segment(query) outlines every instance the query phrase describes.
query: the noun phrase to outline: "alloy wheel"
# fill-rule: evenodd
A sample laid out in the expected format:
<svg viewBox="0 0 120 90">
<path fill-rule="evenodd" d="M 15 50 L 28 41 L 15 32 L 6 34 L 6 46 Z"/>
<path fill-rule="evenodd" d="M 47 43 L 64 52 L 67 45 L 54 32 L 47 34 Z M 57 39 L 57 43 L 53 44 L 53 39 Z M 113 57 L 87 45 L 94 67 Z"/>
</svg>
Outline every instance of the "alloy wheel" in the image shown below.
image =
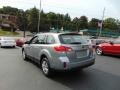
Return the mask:
<svg viewBox="0 0 120 90">
<path fill-rule="evenodd" d="M 44 60 L 42 63 L 42 69 L 44 74 L 47 75 L 49 72 L 48 64 L 47 61 Z"/>
<path fill-rule="evenodd" d="M 97 48 L 96 51 L 97 55 L 102 55 L 102 50 L 99 48 Z"/>
</svg>

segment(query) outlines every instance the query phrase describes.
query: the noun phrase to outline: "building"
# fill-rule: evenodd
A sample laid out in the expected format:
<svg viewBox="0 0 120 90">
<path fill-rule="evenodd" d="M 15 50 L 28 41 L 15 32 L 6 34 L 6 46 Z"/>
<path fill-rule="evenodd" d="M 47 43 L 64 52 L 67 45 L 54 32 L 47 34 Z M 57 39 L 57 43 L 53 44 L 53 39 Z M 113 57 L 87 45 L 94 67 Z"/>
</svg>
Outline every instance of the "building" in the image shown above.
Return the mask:
<svg viewBox="0 0 120 90">
<path fill-rule="evenodd" d="M 0 20 L 7 20 L 12 22 L 15 23 L 17 22 L 17 17 L 12 15 L 4 14 L 0 14 Z"/>
<path fill-rule="evenodd" d="M 0 26 L 2 28 L 17 28 L 17 17 L 13 15 L 4 14 L 0 14 L 0 21 L 1 19 Z M 13 27 L 11 27 L 12 24 Z"/>
</svg>

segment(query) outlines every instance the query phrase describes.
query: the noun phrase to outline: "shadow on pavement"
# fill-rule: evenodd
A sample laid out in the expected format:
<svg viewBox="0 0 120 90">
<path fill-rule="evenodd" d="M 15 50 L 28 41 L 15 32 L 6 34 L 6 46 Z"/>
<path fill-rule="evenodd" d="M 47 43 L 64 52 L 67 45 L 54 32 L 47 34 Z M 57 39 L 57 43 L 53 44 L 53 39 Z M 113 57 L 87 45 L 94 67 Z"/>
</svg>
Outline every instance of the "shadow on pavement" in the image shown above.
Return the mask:
<svg viewBox="0 0 120 90">
<path fill-rule="evenodd" d="M 19 47 L 3 47 L 0 49 L 19 49 Z"/>
<path fill-rule="evenodd" d="M 90 68 L 83 69 L 81 72 L 81 70 L 77 72 L 73 71 L 75 72 L 55 72 L 51 78 L 47 78 L 49 79 L 56 82 L 57 83 L 61 84 L 71 89 L 72 90 L 120 90 L 120 77 L 119 75 L 115 75 L 111 73 L 106 72 L 99 69 L 97 69 L 93 67 L 88 67 Z M 31 63 L 35 65 L 39 68 L 39 65 L 32 61 L 28 61 Z M 114 56 L 110 56 L 110 57 L 117 58 L 119 57 Z"/>
<path fill-rule="evenodd" d="M 120 90 L 120 84 L 119 86 L 120 80 L 120 76 L 113 75 L 109 73 L 108 73 L 95 69 L 87 68 L 89 69 L 86 69 L 82 71 L 75 73 L 69 72 L 71 73 L 60 73 L 54 74 L 56 75 L 51 78 L 51 79 L 59 83 L 68 87 L 73 90 Z"/>
<path fill-rule="evenodd" d="M 115 58 L 120 58 L 120 56 L 116 55 L 105 55 L 107 56 Z"/>
<path fill-rule="evenodd" d="M 100 57 L 102 57 L 103 56 L 115 58 L 120 58 L 120 55 L 109 55 L 105 54 Z M 99 56 L 101 55 L 96 55 Z"/>
</svg>

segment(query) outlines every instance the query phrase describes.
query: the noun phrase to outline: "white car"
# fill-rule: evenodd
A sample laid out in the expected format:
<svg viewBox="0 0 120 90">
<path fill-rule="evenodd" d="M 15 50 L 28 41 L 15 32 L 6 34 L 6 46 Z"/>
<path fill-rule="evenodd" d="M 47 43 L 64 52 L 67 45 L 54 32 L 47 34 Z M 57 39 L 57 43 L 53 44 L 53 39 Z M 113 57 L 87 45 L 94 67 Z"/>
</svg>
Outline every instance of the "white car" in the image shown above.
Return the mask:
<svg viewBox="0 0 120 90">
<path fill-rule="evenodd" d="M 10 37 L 0 37 L 0 47 L 15 47 L 16 46 L 16 42 L 15 42 L 14 38 Z"/>
</svg>

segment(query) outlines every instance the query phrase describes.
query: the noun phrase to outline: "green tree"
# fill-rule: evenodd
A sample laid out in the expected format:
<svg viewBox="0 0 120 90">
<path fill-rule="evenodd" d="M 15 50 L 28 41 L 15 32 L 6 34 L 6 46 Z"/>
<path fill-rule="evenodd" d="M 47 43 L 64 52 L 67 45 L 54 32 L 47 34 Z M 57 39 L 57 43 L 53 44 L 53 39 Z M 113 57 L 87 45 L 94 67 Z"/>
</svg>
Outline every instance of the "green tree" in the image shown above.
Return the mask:
<svg viewBox="0 0 120 90">
<path fill-rule="evenodd" d="M 73 30 L 77 30 L 79 33 L 79 18 L 75 17 L 72 21 L 72 28 Z"/>
<path fill-rule="evenodd" d="M 49 23 L 50 27 L 58 28 L 58 21 L 57 23 L 58 20 L 57 15 L 55 13 L 51 12 L 47 13 L 47 19 Z"/>
<path fill-rule="evenodd" d="M 16 15 L 17 17 L 17 25 L 19 28 L 19 29 L 23 31 L 25 29 L 26 31 L 27 27 L 27 19 L 26 12 L 22 10 L 19 9 Z"/>
<path fill-rule="evenodd" d="M 88 28 L 88 18 L 86 16 L 82 16 L 79 18 L 75 17 L 72 22 L 72 25 L 73 29 L 78 31 L 79 33 L 79 30 L 86 29 Z"/>
<path fill-rule="evenodd" d="M 92 29 L 97 29 L 98 27 L 98 23 L 101 22 L 99 19 L 94 18 L 93 17 L 89 23 L 89 28 Z"/>
<path fill-rule="evenodd" d="M 11 6 L 7 6 L 5 7 L 4 5 L 4 7 L 0 9 L 0 13 L 6 14 L 15 15 L 17 14 L 18 10 L 17 8 L 9 7 Z"/>
<path fill-rule="evenodd" d="M 57 20 L 56 21 L 58 30 L 59 29 L 61 29 L 61 27 L 64 27 L 64 15 L 58 13 L 57 15 L 56 13 Z"/>
<path fill-rule="evenodd" d="M 71 29 L 71 18 L 68 13 L 64 15 L 63 18 L 63 25 L 64 29 L 69 30 Z"/>
<path fill-rule="evenodd" d="M 117 32 L 118 31 L 120 34 L 120 20 L 118 18 L 116 21 L 118 28 Z"/>
<path fill-rule="evenodd" d="M 81 16 L 79 19 L 79 29 L 87 29 L 88 27 L 88 18 L 85 16 Z"/>
<path fill-rule="evenodd" d="M 28 29 L 32 32 L 37 32 L 38 28 L 38 20 L 39 10 L 35 7 L 31 9 L 27 12 L 29 13 L 27 17 L 28 23 Z"/>
<path fill-rule="evenodd" d="M 48 21 L 47 16 L 44 12 L 43 9 L 40 14 L 41 19 L 40 20 L 40 28 L 41 32 L 44 32 L 49 31 L 50 27 L 50 25 Z"/>
<path fill-rule="evenodd" d="M 104 20 L 104 28 L 107 29 L 115 30 L 118 29 L 118 25 L 117 24 L 116 19 L 112 18 L 108 18 Z"/>
</svg>

